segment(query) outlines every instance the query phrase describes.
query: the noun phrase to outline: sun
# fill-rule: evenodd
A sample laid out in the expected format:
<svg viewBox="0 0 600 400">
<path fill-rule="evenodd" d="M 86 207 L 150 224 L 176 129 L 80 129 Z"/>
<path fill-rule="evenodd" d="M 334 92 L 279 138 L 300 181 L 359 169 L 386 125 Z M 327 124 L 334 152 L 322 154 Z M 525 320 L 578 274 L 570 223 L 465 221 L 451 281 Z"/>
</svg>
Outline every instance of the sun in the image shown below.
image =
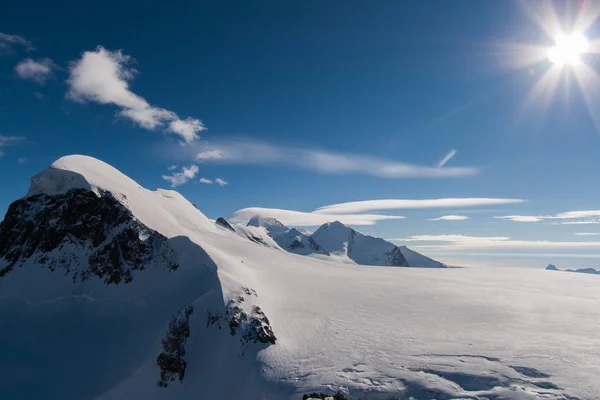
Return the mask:
<svg viewBox="0 0 600 400">
<path fill-rule="evenodd" d="M 555 46 L 548 49 L 548 60 L 554 64 L 561 66 L 567 65 L 568 66 L 578 66 L 581 62 L 581 55 L 588 51 L 588 40 L 583 34 L 577 33 L 567 35 L 561 34 L 557 36 Z"/>
</svg>

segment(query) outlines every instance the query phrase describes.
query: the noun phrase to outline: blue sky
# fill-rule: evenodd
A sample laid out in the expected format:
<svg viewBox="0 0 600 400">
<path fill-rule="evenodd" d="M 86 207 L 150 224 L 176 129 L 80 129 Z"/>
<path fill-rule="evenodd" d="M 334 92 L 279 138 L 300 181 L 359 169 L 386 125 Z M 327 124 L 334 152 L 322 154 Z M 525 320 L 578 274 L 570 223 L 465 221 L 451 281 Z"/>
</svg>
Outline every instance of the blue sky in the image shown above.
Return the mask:
<svg viewBox="0 0 600 400">
<path fill-rule="evenodd" d="M 42 2 L 4 4 L 0 20 L 0 213 L 27 191 L 29 178 L 65 154 L 87 154 L 108 162 L 150 189 L 173 185 L 212 219 L 249 207 L 310 212 L 320 207 L 354 201 L 503 198 L 493 205 L 463 206 L 461 200 L 431 207 L 395 203 L 397 208 L 382 209 L 379 203 L 364 203 L 352 213 L 342 206 L 336 209 L 345 215 L 358 213 L 356 229 L 379 237 L 409 239 L 406 243 L 450 263 L 539 266 L 552 262 L 560 266 L 598 266 L 600 236 L 576 233 L 600 233 L 595 211 L 600 209 L 600 186 L 594 183 L 600 167 L 600 136 L 592 112 L 600 87 L 589 72 L 598 67 L 595 54 L 582 55 L 586 68 L 554 65 L 545 57 L 533 57 L 555 45 L 549 3 L 424 1 L 418 2 L 379 1 L 225 2 L 105 2 L 89 5 L 76 2 L 59 7 Z M 597 35 L 596 12 L 584 1 L 555 3 L 555 14 L 567 34 L 583 26 L 592 48 Z M 402 216 L 406 218 L 374 221 L 361 214 Z M 307 225 L 315 215 L 293 214 L 295 223 Z M 555 73 L 556 90 L 539 85 Z M 470 219 L 429 221 L 450 214 Z M 584 92 L 577 84 L 577 76 L 586 76 Z M 440 168 L 440 161 L 454 149 L 456 153 Z M 284 218 L 292 214 L 265 210 Z"/>
</svg>

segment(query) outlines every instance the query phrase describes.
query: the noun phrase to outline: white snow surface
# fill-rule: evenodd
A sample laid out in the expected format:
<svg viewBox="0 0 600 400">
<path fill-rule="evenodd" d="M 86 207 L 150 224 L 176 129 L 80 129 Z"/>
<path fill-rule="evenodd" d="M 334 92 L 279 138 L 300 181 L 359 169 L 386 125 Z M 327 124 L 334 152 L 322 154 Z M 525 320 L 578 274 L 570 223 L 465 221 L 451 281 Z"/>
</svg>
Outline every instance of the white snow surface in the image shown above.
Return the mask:
<svg viewBox="0 0 600 400">
<path fill-rule="evenodd" d="M 452 268 L 442 269 L 374 268 L 297 255 L 255 243 L 215 224 L 175 191 L 148 191 L 103 162 L 84 156 L 63 157 L 34 180 L 30 193 L 57 193 L 73 186 L 112 191 L 140 221 L 168 237 L 179 255 L 180 269 L 170 272 L 136 271 L 131 285 L 107 286 L 99 280 L 76 284 L 62 274 L 28 264 L 0 278 L 0 372 L 0 398 L 98 399 L 300 399 L 304 393 L 315 391 L 333 393 L 339 389 L 354 399 L 373 399 L 600 399 L 600 277 L 550 273 L 542 270 L 491 268 Z M 267 347 L 253 346 L 240 356 L 239 337 L 206 325 L 207 312 L 242 294 L 244 286 L 254 289 L 259 295 L 251 300 L 267 314 L 278 341 Z M 156 361 L 170 316 L 189 304 L 194 306 L 186 349 L 187 370 L 184 381 L 159 389 Z"/>
</svg>

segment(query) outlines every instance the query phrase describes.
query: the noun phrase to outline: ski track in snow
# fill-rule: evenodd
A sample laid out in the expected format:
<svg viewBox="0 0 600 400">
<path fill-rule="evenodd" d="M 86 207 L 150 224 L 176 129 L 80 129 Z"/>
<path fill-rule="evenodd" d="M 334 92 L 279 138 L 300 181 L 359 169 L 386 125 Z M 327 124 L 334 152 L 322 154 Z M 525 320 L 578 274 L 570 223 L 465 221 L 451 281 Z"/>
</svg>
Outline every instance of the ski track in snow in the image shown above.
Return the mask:
<svg viewBox="0 0 600 400">
<path fill-rule="evenodd" d="M 210 221 L 176 191 L 148 191 L 99 161 L 76 156 L 60 161 L 55 167 L 82 173 L 86 179 L 53 171 L 52 177 L 61 185 L 38 178 L 36 191 L 54 192 L 84 185 L 91 189 L 115 191 L 142 223 L 166 236 L 178 255 L 180 266 L 176 271 L 136 270 L 131 284 L 107 287 L 100 279 L 76 285 L 61 272 L 52 272 L 28 263 L 0 279 L 0 374 L 0 398 L 103 399 L 299 399 L 309 391 L 345 392 L 353 399 L 568 399 L 600 399 L 600 281 L 584 274 L 558 274 L 546 271 L 493 268 L 430 269 L 386 268 L 339 263 L 322 258 L 297 255 L 252 241 Z M 277 338 L 276 345 L 251 345 L 240 358 L 240 338 L 206 324 L 206 311 L 222 310 L 226 302 L 243 294 L 243 288 L 252 288 L 258 294 L 245 300 L 263 309 Z M 162 389 L 156 386 L 159 372 L 155 362 L 170 317 L 189 304 L 194 306 L 186 348 L 188 367 L 184 381 Z M 83 301 L 71 301 L 74 291 Z"/>
</svg>

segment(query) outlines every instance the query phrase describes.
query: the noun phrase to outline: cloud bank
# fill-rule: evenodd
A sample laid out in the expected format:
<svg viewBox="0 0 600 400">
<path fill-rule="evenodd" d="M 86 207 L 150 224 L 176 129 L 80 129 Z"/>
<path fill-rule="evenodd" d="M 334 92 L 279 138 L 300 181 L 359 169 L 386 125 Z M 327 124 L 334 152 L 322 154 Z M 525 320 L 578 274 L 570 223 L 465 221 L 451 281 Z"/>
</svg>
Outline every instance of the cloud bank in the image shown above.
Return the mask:
<svg viewBox="0 0 600 400">
<path fill-rule="evenodd" d="M 442 242 L 447 244 L 427 245 L 416 245 L 411 247 L 417 249 L 442 250 L 458 251 L 463 250 L 494 249 L 529 249 L 548 248 L 552 249 L 571 248 L 600 248 L 600 242 L 582 242 L 530 240 L 512 240 L 508 237 L 482 237 L 458 235 L 450 234 L 452 235 L 427 235 L 411 236 L 404 238 L 387 239 L 396 242 Z"/>
<path fill-rule="evenodd" d="M 563 225 L 596 224 L 600 224 L 600 218 L 592 218 L 595 217 L 600 217 L 600 210 L 586 210 L 582 211 L 574 211 L 564 212 L 553 215 L 545 215 L 529 216 L 519 215 L 495 216 L 496 219 L 504 219 L 516 222 L 539 222 L 545 220 L 560 220 L 554 223 L 556 224 Z M 580 221 L 567 221 L 572 219 L 576 219 Z"/>
<path fill-rule="evenodd" d="M 95 51 L 87 51 L 82 54 L 81 58 L 71 63 L 70 70 L 70 75 L 67 81 L 69 88 L 67 95 L 69 99 L 79 102 L 95 102 L 101 104 L 111 104 L 120 108 L 119 116 L 129 119 L 141 127 L 149 130 L 162 129 L 165 133 L 177 134 L 186 144 L 198 139 L 198 132 L 206 129 L 200 120 L 192 118 L 181 119 L 175 112 L 162 108 L 150 105 L 144 98 L 132 92 L 129 87 L 129 83 L 134 77 L 137 71 L 130 66 L 135 60 L 119 51 L 110 51 L 99 45 Z"/>
<path fill-rule="evenodd" d="M 243 140 L 241 141 L 232 141 L 208 143 L 201 144 L 195 157 L 198 162 L 229 164 L 256 165 L 286 165 L 331 174 L 357 173 L 385 178 L 414 178 L 418 177 L 437 178 L 454 178 L 470 176 L 477 174 L 478 169 L 470 167 L 438 168 L 393 161 L 371 156 L 367 156 L 355 154 L 337 153 L 320 150 L 280 146 L 254 141 Z"/>
<path fill-rule="evenodd" d="M 519 199 L 491 198 L 441 198 L 439 199 L 423 199 L 419 200 L 405 199 L 388 199 L 359 201 L 342 203 L 320 207 L 314 212 L 323 213 L 353 213 L 378 210 L 407 209 L 435 208 L 472 207 L 492 205 L 513 204 L 525 202 L 527 200 Z"/>
<path fill-rule="evenodd" d="M 235 223 L 246 223 L 249 219 L 255 215 L 262 215 L 260 216 L 275 218 L 284 224 L 292 226 L 316 226 L 321 225 L 327 222 L 339 221 L 345 224 L 358 226 L 361 225 L 373 225 L 377 222 L 383 220 L 402 219 L 405 217 L 399 216 L 373 214 L 323 214 L 297 211 L 269 208 L 252 207 L 243 209 L 236 212 L 229 217 L 228 221 Z"/>
</svg>

